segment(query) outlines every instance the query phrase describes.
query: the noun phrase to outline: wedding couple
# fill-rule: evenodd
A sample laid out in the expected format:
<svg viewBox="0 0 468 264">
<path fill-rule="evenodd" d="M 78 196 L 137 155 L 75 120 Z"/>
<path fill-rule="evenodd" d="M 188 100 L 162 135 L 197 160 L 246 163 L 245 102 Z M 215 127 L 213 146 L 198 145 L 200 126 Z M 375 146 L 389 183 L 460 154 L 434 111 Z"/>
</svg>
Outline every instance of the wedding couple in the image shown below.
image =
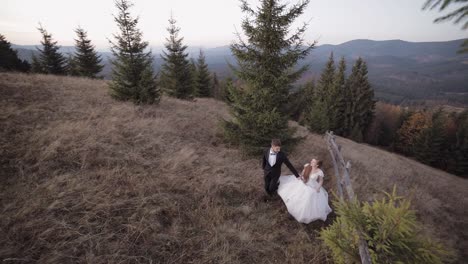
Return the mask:
<svg viewBox="0 0 468 264">
<path fill-rule="evenodd" d="M 298 222 L 307 224 L 318 219 L 325 221 L 331 209 L 328 203 L 328 194 L 322 186 L 324 175 L 321 169 L 322 164 L 321 160 L 313 159 L 309 163 L 304 165 L 304 168 L 300 176 L 288 159 L 285 153 L 280 151 L 282 142 L 278 139 L 273 139 L 271 143 L 271 148 L 265 150 L 263 157 L 262 166 L 264 172 L 265 190 L 269 196 L 274 196 L 276 191 L 286 205 L 288 211 Z M 281 167 L 284 162 L 294 175 L 281 176 Z"/>
</svg>

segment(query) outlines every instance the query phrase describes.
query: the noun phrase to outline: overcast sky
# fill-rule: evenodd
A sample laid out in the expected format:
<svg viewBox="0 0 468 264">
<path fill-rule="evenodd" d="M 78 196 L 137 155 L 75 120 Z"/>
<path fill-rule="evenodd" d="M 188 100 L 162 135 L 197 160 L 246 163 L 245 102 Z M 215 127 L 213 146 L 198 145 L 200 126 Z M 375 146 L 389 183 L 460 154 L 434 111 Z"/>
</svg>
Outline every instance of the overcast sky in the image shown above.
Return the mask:
<svg viewBox="0 0 468 264">
<path fill-rule="evenodd" d="M 425 0 L 311 0 L 305 12 L 296 22 L 296 26 L 303 22 L 310 22 L 305 38 L 309 42 L 317 39 L 318 45 L 329 44 L 338 44 L 355 39 L 365 39 L 380 40 L 399 39 L 409 41 L 442 41 L 467 38 L 468 31 L 461 31 L 461 25 L 454 25 L 450 22 L 434 24 L 433 19 L 441 15 L 436 11 L 421 10 Z M 80 25 L 85 29 L 95 45 L 101 50 L 108 48 L 107 38 L 111 38 L 113 33 L 118 31 L 112 16 L 117 11 L 112 0 L 0 0 L 0 33 L 5 35 L 10 42 L 16 44 L 38 44 L 41 36 L 37 29 L 39 22 L 59 41 L 59 45 L 73 45 L 75 36 L 73 29 Z M 236 40 L 235 35 L 236 29 L 241 32 L 240 24 L 243 17 L 238 0 L 133 0 L 134 6 L 131 10 L 133 16 L 140 16 L 139 28 L 143 31 L 143 37 L 153 46 L 162 46 L 168 34 L 166 30 L 171 11 L 175 18 L 187 45 L 192 46 L 213 47 L 227 45 Z M 260 1 L 248 0 L 253 6 L 257 6 Z M 288 0 L 289 3 L 296 3 L 296 0 Z"/>
</svg>

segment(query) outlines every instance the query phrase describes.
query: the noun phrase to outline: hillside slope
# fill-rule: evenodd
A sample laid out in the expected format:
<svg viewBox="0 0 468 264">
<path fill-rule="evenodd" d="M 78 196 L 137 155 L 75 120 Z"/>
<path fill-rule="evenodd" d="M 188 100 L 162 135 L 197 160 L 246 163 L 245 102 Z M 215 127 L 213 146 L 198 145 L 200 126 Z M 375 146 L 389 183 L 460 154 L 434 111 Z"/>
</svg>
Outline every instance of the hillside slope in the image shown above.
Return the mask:
<svg viewBox="0 0 468 264">
<path fill-rule="evenodd" d="M 78 78 L 1 73 L 0 78 L 0 161 L 0 200 L 2 217 L 0 221 L 0 259 L 13 261 L 57 263 L 79 262 L 100 263 L 139 263 L 240 263 L 330 263 L 329 255 L 316 235 L 320 228 L 332 221 L 333 213 L 325 224 L 318 222 L 304 226 L 290 219 L 281 200 L 264 202 L 260 159 L 244 159 L 237 150 L 223 144 L 219 134 L 218 119 L 230 117 L 225 104 L 211 99 L 197 99 L 194 103 L 165 97 L 159 106 L 135 106 L 131 103 L 114 101 L 109 97 L 106 82 Z M 467 201 L 468 181 L 373 147 L 340 138 L 346 159 L 351 159 L 353 184 L 359 197 L 364 200 L 380 197 L 383 190 L 390 191 L 393 184 L 398 184 L 398 192 L 412 197 L 413 206 L 430 234 L 458 250 L 460 262 L 468 257 L 462 250 L 468 247 Z M 307 137 L 289 158 L 299 168 L 314 156 L 325 160 L 326 189 L 331 190 L 334 185 L 330 160 L 322 137 L 308 132 L 300 126 L 297 134 Z"/>
</svg>

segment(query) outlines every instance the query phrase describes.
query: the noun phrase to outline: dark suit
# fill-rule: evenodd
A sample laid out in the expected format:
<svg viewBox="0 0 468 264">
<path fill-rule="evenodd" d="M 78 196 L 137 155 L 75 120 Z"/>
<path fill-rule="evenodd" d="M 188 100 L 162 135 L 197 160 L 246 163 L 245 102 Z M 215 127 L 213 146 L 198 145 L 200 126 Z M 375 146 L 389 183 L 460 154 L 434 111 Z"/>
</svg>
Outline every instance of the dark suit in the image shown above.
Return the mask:
<svg viewBox="0 0 468 264">
<path fill-rule="evenodd" d="M 299 175 L 295 168 L 292 165 L 288 159 L 285 153 L 280 151 L 276 155 L 276 163 L 271 167 L 269 161 L 270 151 L 270 147 L 264 151 L 263 155 L 262 164 L 262 169 L 264 170 L 265 190 L 269 195 L 273 195 L 277 191 L 279 184 L 279 178 L 281 174 L 281 167 L 284 162 L 287 166 L 296 177 L 299 177 Z"/>
</svg>

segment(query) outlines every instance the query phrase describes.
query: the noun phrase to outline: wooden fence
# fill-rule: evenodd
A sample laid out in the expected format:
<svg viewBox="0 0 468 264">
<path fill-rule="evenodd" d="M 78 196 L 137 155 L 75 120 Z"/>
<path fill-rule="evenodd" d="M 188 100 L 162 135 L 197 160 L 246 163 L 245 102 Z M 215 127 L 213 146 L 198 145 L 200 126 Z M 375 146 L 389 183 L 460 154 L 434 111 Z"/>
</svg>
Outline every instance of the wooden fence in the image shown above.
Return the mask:
<svg viewBox="0 0 468 264">
<path fill-rule="evenodd" d="M 328 130 L 325 135 L 325 139 L 327 143 L 328 149 L 332 158 L 336 180 L 337 187 L 337 193 L 340 198 L 350 201 L 357 199 L 355 195 L 351 184 L 350 177 L 350 173 L 351 165 L 349 161 L 345 162 L 345 161 L 341 153 L 341 146 L 336 143 L 334 133 Z M 361 230 L 356 230 L 359 237 L 359 252 L 362 264 L 368 264 L 372 263 L 367 243 L 364 239 Z"/>
</svg>

